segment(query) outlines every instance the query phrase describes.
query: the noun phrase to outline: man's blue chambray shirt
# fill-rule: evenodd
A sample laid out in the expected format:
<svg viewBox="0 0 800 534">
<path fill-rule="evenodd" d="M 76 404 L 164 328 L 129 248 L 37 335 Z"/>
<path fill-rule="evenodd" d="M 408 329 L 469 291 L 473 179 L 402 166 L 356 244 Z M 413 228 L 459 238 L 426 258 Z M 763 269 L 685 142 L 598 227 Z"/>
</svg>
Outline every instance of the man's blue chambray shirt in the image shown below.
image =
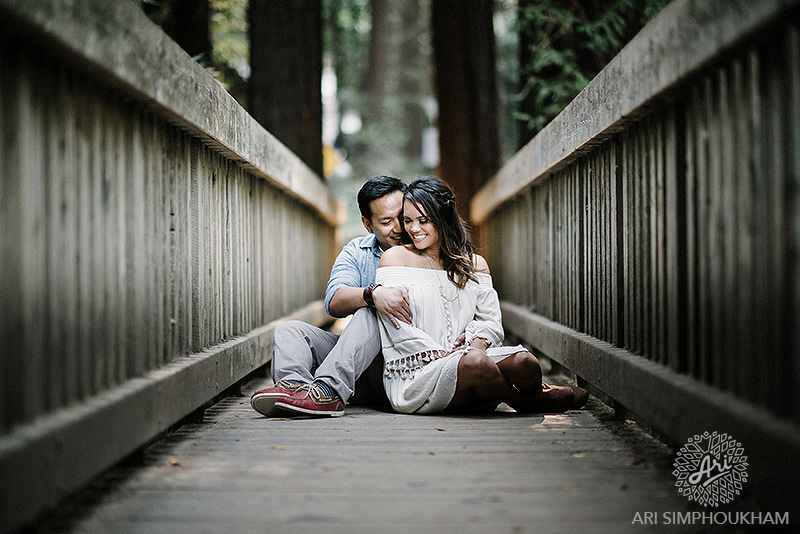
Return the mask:
<svg viewBox="0 0 800 534">
<path fill-rule="evenodd" d="M 374 282 L 379 262 L 383 252 L 379 246 L 374 234 L 371 233 L 365 236 L 355 238 L 345 245 L 335 260 L 327 286 L 324 305 L 326 310 L 330 315 L 329 306 L 330 302 L 337 291 L 343 287 L 365 287 Z"/>
</svg>

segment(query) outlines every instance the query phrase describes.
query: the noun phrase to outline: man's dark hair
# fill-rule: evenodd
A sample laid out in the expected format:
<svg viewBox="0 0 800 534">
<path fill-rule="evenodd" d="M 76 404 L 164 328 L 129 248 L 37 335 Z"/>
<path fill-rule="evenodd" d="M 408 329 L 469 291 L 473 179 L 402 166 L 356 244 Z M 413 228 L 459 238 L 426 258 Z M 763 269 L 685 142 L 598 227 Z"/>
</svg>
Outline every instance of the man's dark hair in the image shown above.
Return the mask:
<svg viewBox="0 0 800 534">
<path fill-rule="evenodd" d="M 371 221 L 372 212 L 370 206 L 371 202 L 395 191 L 405 192 L 406 187 L 404 183 L 397 178 L 388 176 L 375 176 L 366 181 L 359 191 L 357 198 L 360 212 L 362 216 Z"/>
</svg>

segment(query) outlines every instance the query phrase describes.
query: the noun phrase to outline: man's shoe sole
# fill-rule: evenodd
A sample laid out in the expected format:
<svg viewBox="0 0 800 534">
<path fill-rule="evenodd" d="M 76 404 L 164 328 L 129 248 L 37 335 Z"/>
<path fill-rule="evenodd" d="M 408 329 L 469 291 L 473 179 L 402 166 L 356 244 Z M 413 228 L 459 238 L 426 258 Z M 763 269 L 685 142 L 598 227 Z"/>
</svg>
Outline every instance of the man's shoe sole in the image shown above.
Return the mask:
<svg viewBox="0 0 800 534">
<path fill-rule="evenodd" d="M 251 407 L 257 412 L 265 416 L 270 417 L 279 415 L 284 411 L 275 405 L 278 400 L 289 397 L 289 395 L 281 395 L 277 396 L 269 395 L 260 396 L 251 398 Z"/>
<path fill-rule="evenodd" d="M 289 411 L 306 415 L 328 416 L 335 417 L 339 417 L 344 415 L 344 410 L 335 411 L 314 410 L 298 407 L 278 401 L 275 403 L 275 407 L 285 411 Z"/>
</svg>

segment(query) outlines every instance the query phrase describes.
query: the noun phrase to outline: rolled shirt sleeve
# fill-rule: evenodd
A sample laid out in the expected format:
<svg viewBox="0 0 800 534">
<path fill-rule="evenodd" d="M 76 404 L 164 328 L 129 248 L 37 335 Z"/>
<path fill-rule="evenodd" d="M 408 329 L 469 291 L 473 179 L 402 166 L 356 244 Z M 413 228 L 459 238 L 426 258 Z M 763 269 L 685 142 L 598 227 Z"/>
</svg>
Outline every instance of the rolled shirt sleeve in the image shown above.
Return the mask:
<svg viewBox="0 0 800 534">
<path fill-rule="evenodd" d="M 380 260 L 381 252 L 377 246 L 373 233 L 369 235 L 353 239 L 341 250 L 332 267 L 326 290 L 324 304 L 326 312 L 330 314 L 329 305 L 336 292 L 343 287 L 365 287 L 374 282 L 377 266 Z"/>
</svg>

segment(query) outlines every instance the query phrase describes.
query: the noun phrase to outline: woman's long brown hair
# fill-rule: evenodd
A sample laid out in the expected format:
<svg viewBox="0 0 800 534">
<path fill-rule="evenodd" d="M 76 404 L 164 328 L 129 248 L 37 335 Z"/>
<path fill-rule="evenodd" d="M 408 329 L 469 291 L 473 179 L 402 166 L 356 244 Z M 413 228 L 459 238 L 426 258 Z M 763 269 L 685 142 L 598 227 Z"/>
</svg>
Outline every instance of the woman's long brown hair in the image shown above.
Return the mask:
<svg viewBox="0 0 800 534">
<path fill-rule="evenodd" d="M 475 274 L 473 260 L 474 249 L 465 223 L 458 214 L 453 193 L 449 186 L 437 178 L 429 177 L 417 177 L 407 188 L 404 195 L 437 229 L 440 241 L 440 248 L 439 255 L 448 277 L 458 288 L 463 289 L 469 280 L 477 281 Z"/>
</svg>

